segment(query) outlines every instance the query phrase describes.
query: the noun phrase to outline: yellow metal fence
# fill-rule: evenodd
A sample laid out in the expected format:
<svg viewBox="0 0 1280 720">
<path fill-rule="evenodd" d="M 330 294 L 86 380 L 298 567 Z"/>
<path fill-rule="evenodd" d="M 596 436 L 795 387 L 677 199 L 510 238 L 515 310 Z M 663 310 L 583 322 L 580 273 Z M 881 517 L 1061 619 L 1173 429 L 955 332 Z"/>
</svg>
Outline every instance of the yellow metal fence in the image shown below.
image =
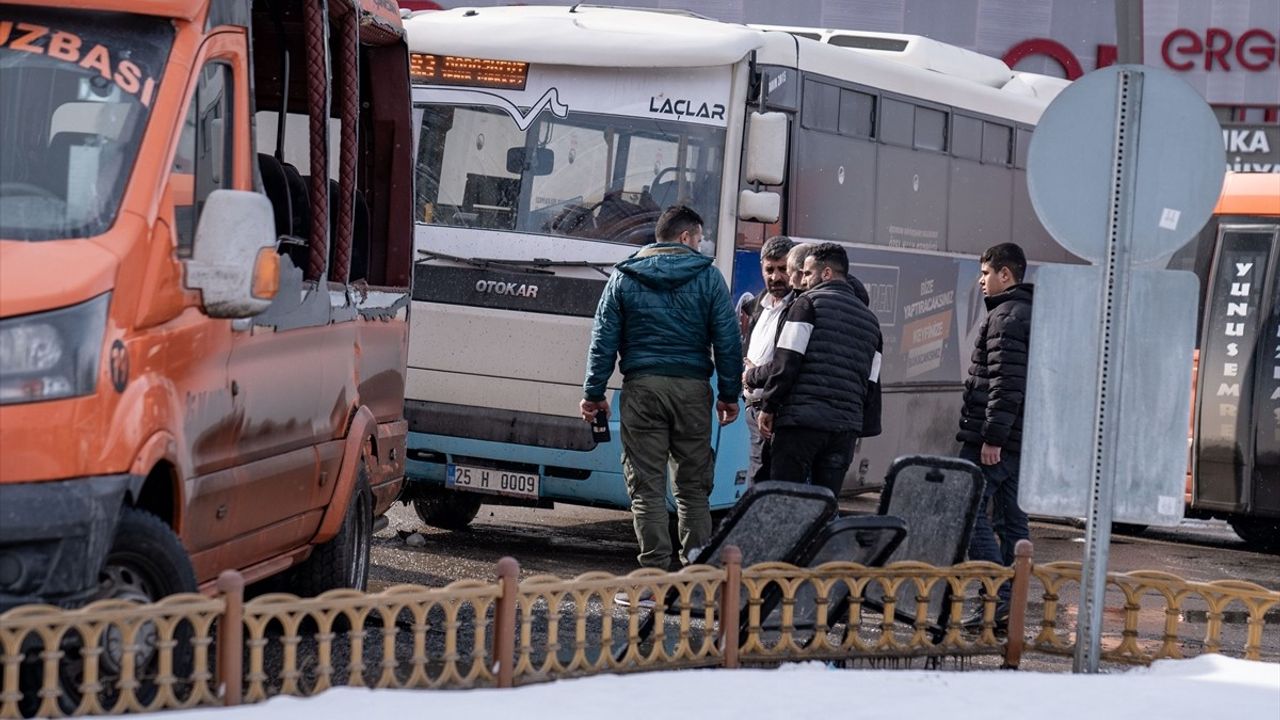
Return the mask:
<svg viewBox="0 0 1280 720">
<path fill-rule="evenodd" d="M 716 666 L 769 665 L 798 660 L 891 662 L 908 659 L 992 657 L 995 663 L 1017 668 L 1025 651 L 1053 656 L 1074 652 L 1073 593 L 1079 593 L 1080 564 L 1060 563 L 1032 567 L 1030 543 L 1025 543 L 1012 569 L 979 562 L 941 568 L 909 562 L 874 568 L 835 562 L 810 569 L 772 562 L 742 569 L 736 549 L 726 548 L 724 567 L 694 566 L 673 574 L 645 569 L 625 576 L 591 573 L 568 579 L 540 575 L 519 581 L 519 566 L 508 557 L 497 564 L 495 581 L 460 581 L 443 588 L 402 585 L 374 593 L 336 590 L 312 599 L 274 593 L 243 602 L 243 582 L 236 573 L 224 573 L 217 597 L 178 595 L 148 606 L 109 600 L 71 611 L 45 606 L 18 607 L 0 616 L 0 718 L 76 716 L 256 702 L 278 694 L 310 696 L 337 684 L 381 688 L 453 688 L 502 687 L 599 673 Z M 1280 612 L 1280 593 L 1242 582 L 1192 583 L 1160 572 L 1110 575 L 1122 605 L 1108 608 L 1106 659 L 1130 664 L 1217 651 L 1254 659 L 1278 660 L 1275 615 Z M 996 589 L 1012 581 L 1014 602 L 1007 633 L 1000 632 L 994 617 Z M 959 621 L 982 589 L 984 624 L 966 630 Z M 641 596 L 653 597 L 653 608 L 639 608 Z M 1245 632 L 1223 632 L 1237 622 Z"/>
</svg>

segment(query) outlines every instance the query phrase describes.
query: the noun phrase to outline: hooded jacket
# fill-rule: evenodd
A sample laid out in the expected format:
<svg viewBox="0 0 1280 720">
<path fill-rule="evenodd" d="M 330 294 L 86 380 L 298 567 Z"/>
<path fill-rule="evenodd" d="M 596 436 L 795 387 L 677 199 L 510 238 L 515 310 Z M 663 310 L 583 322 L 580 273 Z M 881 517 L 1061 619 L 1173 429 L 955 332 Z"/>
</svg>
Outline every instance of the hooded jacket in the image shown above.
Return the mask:
<svg viewBox="0 0 1280 720">
<path fill-rule="evenodd" d="M 1033 291 L 1033 285 L 1024 283 L 1015 285 L 1001 293 L 984 298 L 989 312 L 979 331 L 965 388 L 958 440 L 971 444 L 985 443 L 1013 452 L 1019 452 L 1022 436 Z"/>
<path fill-rule="evenodd" d="M 583 397 L 593 401 L 603 400 L 616 358 L 621 355 L 620 368 L 625 378 L 652 375 L 706 379 L 716 372 L 718 400 L 735 403 L 741 391 L 742 355 L 738 324 L 725 280 L 710 259 L 679 243 L 653 243 L 617 265 L 605 287 L 596 310 Z"/>
</svg>

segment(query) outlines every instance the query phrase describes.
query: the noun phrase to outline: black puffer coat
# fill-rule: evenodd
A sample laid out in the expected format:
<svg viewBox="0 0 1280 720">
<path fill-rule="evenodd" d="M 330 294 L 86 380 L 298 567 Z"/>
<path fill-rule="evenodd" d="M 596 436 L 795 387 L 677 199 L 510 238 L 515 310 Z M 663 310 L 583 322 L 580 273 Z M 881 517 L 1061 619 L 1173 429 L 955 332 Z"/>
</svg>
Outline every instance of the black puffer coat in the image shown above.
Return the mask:
<svg viewBox="0 0 1280 720">
<path fill-rule="evenodd" d="M 968 378 L 965 383 L 964 400 L 957 439 L 965 443 L 977 444 L 986 443 L 1013 452 L 1020 451 L 1022 432 L 1033 293 L 1033 284 L 1017 284 L 1000 294 L 985 298 L 988 314 L 982 325 L 976 341 Z"/>
<path fill-rule="evenodd" d="M 776 427 L 796 426 L 834 432 L 855 431 L 862 437 L 880 433 L 879 370 L 882 339 L 877 318 L 858 295 L 853 284 L 840 280 L 831 280 L 818 285 L 801 294 L 791 305 L 786 314 L 773 359 L 764 369 L 762 401 L 764 411 L 777 414 Z"/>
</svg>

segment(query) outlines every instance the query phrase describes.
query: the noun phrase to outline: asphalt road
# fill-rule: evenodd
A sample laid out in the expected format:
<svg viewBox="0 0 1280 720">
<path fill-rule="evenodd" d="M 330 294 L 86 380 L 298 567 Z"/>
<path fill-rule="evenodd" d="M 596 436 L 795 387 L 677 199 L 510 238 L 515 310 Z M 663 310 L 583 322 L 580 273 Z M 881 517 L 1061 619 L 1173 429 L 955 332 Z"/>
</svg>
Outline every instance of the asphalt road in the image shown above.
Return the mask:
<svg viewBox="0 0 1280 720">
<path fill-rule="evenodd" d="M 390 525 L 375 537 L 369 589 L 373 590 L 404 582 L 440 587 L 458 579 L 489 579 L 499 558 L 509 555 L 520 561 L 523 576 L 546 573 L 568 578 L 591 570 L 622 574 L 636 569 L 636 546 L 629 512 L 559 505 L 554 510 L 485 505 L 471 527 L 464 531 L 445 531 L 424 526 L 411 507 L 396 505 L 389 514 Z M 1229 579 L 1250 581 L 1271 589 L 1280 589 L 1280 556 L 1253 552 L 1223 522 L 1214 520 L 1186 520 L 1177 528 L 1152 528 L 1137 536 L 1113 535 L 1109 568 L 1114 572 L 1158 569 L 1196 582 Z M 1083 553 L 1084 530 L 1069 523 L 1033 520 L 1032 531 L 1036 562 L 1081 561 Z M 873 512 L 877 502 L 875 494 L 842 499 L 841 508 L 846 511 Z M 422 546 L 412 547 L 405 542 L 414 532 L 421 537 Z"/>
<path fill-rule="evenodd" d="M 636 569 L 636 546 L 629 513 L 561 505 L 553 510 L 485 505 L 471 527 L 464 531 L 447 531 L 424 527 L 411 507 L 396 505 L 389 515 L 390 524 L 375 537 L 370 580 L 370 591 L 405 582 L 439 587 L 460 579 L 492 579 L 498 559 L 510 555 L 520 562 L 522 577 L 545 574 L 568 578 L 594 570 L 622 575 Z M 1175 529 L 1150 529 L 1137 536 L 1114 535 L 1109 566 L 1114 573 L 1156 569 L 1192 581 L 1245 580 L 1270 589 L 1280 589 L 1280 556 L 1251 552 L 1224 522 L 1188 519 Z M 1036 563 L 1082 560 L 1085 530 L 1070 523 L 1035 520 L 1031 523 Z M 1207 626 L 1206 605 L 1193 597 L 1185 603 L 1180 634 L 1189 655 L 1197 652 Z M 1164 604 L 1158 597 L 1144 599 L 1140 616 L 1140 635 L 1144 645 L 1157 646 L 1165 619 Z M 1280 607 L 1268 612 L 1264 626 L 1264 659 L 1280 662 Z M 1237 608 L 1227 613 L 1222 630 L 1226 648 L 1243 648 L 1247 616 Z M 843 499 L 841 506 L 844 511 L 874 512 L 877 500 L 875 494 Z M 1064 592 L 1060 629 L 1072 623 L 1078 596 Z M 1070 666 L 1069 660 L 1024 661 L 1024 667 L 1059 669 Z M 1042 614 L 1043 604 L 1033 585 L 1028 622 Z M 1110 610 L 1103 624 L 1118 635 L 1123 615 Z M 1107 608 L 1120 608 L 1125 600 L 1117 591 L 1108 593 Z"/>
</svg>

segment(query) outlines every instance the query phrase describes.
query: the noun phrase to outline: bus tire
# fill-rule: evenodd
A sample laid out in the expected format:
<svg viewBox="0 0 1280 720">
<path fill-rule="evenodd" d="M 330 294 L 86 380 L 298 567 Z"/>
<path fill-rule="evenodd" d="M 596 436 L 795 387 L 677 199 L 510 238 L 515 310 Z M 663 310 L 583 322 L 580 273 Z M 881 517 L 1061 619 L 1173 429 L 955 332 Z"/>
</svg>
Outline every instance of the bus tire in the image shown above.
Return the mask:
<svg viewBox="0 0 1280 720">
<path fill-rule="evenodd" d="M 428 526 L 449 530 L 462 530 L 467 528 L 477 515 L 482 502 L 480 496 L 470 493 L 436 490 L 423 490 L 413 501 L 413 506 L 420 520 Z"/>
<path fill-rule="evenodd" d="M 1280 552 L 1280 519 L 1252 517 L 1237 517 L 1229 518 L 1229 523 L 1238 536 L 1248 544 L 1251 550 L 1267 552 Z"/>
<path fill-rule="evenodd" d="M 356 484 L 338 533 L 329 541 L 316 547 L 308 558 L 292 571 L 288 589 L 300 596 L 314 596 L 330 590 L 346 588 L 364 590 L 367 585 L 373 528 L 372 498 L 368 483 L 366 468 L 362 462 L 357 472 Z"/>
<path fill-rule="evenodd" d="M 1148 529 L 1150 525 L 1144 524 L 1122 523 L 1114 523 L 1112 527 L 1114 534 L 1128 535 L 1131 536 L 1140 535 Z"/>
</svg>

